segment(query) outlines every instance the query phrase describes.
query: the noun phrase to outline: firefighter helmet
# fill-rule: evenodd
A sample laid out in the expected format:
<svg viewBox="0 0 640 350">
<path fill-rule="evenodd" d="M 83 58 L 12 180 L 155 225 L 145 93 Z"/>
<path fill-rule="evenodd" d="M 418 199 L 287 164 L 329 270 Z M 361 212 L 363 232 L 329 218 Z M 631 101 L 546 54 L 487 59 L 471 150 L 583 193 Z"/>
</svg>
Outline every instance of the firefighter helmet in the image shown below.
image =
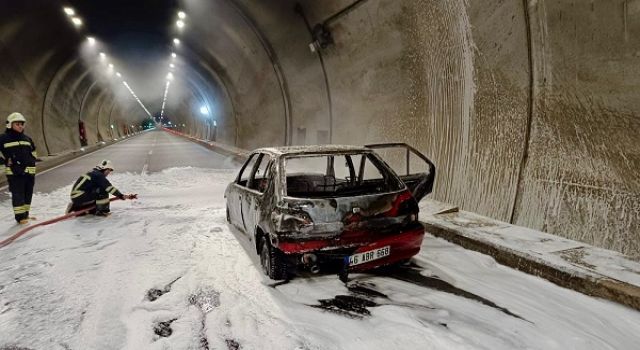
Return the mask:
<svg viewBox="0 0 640 350">
<path fill-rule="evenodd" d="M 26 119 L 21 113 L 15 112 L 14 112 L 7 117 L 6 127 L 9 129 L 12 127 L 12 123 L 15 122 L 22 122 L 26 123 Z"/>
<path fill-rule="evenodd" d="M 112 172 L 114 169 L 112 163 L 110 160 L 102 160 L 96 167 L 96 169 L 101 170 L 110 169 Z"/>
</svg>

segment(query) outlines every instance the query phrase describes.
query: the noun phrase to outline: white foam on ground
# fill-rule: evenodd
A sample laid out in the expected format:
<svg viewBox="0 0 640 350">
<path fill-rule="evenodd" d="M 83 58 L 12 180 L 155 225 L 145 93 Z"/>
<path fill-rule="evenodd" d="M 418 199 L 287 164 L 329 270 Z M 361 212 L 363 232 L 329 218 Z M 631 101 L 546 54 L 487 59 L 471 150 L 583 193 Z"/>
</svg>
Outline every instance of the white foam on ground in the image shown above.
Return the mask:
<svg viewBox="0 0 640 350">
<path fill-rule="evenodd" d="M 353 275 L 351 285 L 360 285 L 382 293 L 387 297 L 367 297 L 378 306 L 367 307 L 370 316 L 351 317 L 313 307 L 338 295 L 354 295 L 333 275 L 302 277 L 277 286 L 262 274 L 249 244 L 238 240 L 225 221 L 224 188 L 234 176 L 234 172 L 187 168 L 175 168 L 147 175 L 117 174 L 109 178 L 122 191 L 139 193 L 139 201 L 113 202 L 110 218 L 83 217 L 36 229 L 0 251 L 0 349 L 11 345 L 36 349 L 205 349 L 204 338 L 209 349 L 233 348 L 237 344 L 243 349 L 381 349 L 404 348 L 431 349 L 632 349 L 640 342 L 640 313 L 617 304 L 585 296 L 497 264 L 491 257 L 466 250 L 439 239 L 427 237 L 416 261 L 422 268 L 417 271 L 425 276 L 437 276 L 463 290 L 488 300 L 522 318 L 518 318 L 471 298 L 389 277 L 365 274 Z M 66 206 L 69 191 L 67 187 L 51 193 L 35 195 L 32 213 L 42 220 L 60 215 Z M 172 320 L 170 337 L 160 337 L 154 333 L 154 324 Z M 170 290 L 153 302 L 146 299 L 147 292 L 153 288 L 163 289 L 174 280 Z M 0 220 L 9 224 L 13 220 L 9 201 L 0 204 Z M 18 228 L 8 225 L 0 229 L 0 239 L 6 238 Z"/>
</svg>

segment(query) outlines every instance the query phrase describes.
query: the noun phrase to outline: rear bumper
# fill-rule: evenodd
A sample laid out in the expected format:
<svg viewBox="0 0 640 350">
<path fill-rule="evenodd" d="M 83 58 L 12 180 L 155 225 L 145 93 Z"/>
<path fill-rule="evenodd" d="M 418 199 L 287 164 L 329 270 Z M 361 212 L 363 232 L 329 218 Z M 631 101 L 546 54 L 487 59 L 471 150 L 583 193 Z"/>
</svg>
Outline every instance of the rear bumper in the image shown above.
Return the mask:
<svg viewBox="0 0 640 350">
<path fill-rule="evenodd" d="M 346 234 L 338 239 L 295 241 L 279 241 L 276 246 L 287 255 L 294 256 L 305 254 L 315 254 L 320 262 L 333 262 L 346 266 L 349 271 L 361 271 L 395 263 L 410 258 L 419 253 L 425 233 L 424 227 L 419 223 L 396 233 L 381 235 L 370 232 L 361 232 L 353 234 Z M 391 251 L 389 256 L 358 265 L 348 266 L 348 256 L 355 254 L 381 248 L 389 245 Z"/>
<path fill-rule="evenodd" d="M 381 248 L 386 246 L 390 246 L 391 252 L 389 256 L 366 263 L 353 266 L 348 266 L 348 271 L 359 271 L 366 270 L 381 266 L 392 264 L 401 261 L 409 259 L 419 253 L 421 247 L 425 232 L 424 228 L 420 227 L 406 232 L 373 242 L 365 246 L 360 247 L 352 253 L 359 253 Z M 345 259 L 345 264 L 348 260 L 348 255 Z"/>
</svg>

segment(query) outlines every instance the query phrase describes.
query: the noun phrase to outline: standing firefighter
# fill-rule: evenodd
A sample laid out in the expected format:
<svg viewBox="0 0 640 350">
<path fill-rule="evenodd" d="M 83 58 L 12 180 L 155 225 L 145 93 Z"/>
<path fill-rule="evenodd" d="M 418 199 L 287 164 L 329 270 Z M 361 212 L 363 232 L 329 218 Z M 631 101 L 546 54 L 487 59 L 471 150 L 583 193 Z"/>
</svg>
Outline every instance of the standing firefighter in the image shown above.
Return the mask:
<svg viewBox="0 0 640 350">
<path fill-rule="evenodd" d="M 72 188 L 71 195 L 72 202 L 68 208 L 67 212 L 77 211 L 95 206 L 89 213 L 99 216 L 108 216 L 110 213 L 110 201 L 109 196 L 110 194 L 123 200 L 136 198 L 136 195 L 130 194 L 124 195 L 108 181 L 107 177 L 114 169 L 110 160 L 104 160 L 99 164 L 90 172 L 78 178 Z"/>
<path fill-rule="evenodd" d="M 27 224 L 29 219 L 29 214 L 35 180 L 36 166 L 36 148 L 31 138 L 24 134 L 24 130 L 26 121 L 25 117 L 19 113 L 12 113 L 7 118 L 6 130 L 5 134 L 0 135 L 0 151 L 4 158 L 2 160 L 5 166 L 5 170 L 12 198 L 13 209 L 16 221 L 21 224 Z"/>
</svg>

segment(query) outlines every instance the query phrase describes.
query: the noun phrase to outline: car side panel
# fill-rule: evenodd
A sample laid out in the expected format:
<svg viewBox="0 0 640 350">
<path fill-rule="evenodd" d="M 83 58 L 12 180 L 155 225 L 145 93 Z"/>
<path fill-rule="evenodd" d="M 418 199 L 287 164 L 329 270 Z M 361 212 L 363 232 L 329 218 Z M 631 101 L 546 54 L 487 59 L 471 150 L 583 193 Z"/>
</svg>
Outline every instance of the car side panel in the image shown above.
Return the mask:
<svg viewBox="0 0 640 350">
<path fill-rule="evenodd" d="M 227 201 L 229 205 L 229 211 L 231 223 L 235 226 L 239 228 L 243 228 L 242 221 L 241 211 L 242 191 L 242 187 L 236 184 L 231 184 L 228 196 Z"/>
</svg>

